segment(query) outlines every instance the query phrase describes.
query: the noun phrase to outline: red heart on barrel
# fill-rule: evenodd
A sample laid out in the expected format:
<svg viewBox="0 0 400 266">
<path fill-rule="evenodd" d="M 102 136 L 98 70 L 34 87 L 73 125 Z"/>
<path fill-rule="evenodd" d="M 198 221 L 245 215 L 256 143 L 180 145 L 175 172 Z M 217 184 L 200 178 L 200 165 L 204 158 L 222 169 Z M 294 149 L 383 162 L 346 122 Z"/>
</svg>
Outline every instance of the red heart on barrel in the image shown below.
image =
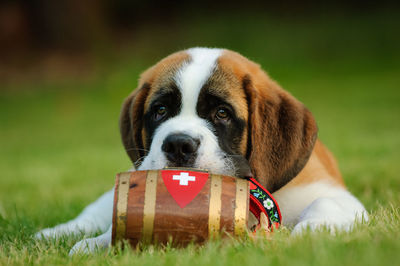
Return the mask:
<svg viewBox="0 0 400 266">
<path fill-rule="evenodd" d="M 209 174 L 205 172 L 199 172 L 179 170 L 162 170 L 161 173 L 164 183 L 167 189 L 171 195 L 175 200 L 180 207 L 183 208 L 193 200 L 203 188 L 209 177 Z"/>
</svg>

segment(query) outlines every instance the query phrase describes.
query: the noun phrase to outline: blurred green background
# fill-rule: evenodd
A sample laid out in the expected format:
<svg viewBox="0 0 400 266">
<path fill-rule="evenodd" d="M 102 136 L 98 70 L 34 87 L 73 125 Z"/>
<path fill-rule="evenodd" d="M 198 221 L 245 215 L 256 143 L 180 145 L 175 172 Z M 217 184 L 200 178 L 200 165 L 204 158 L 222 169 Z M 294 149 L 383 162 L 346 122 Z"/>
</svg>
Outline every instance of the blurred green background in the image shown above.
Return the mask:
<svg viewBox="0 0 400 266">
<path fill-rule="evenodd" d="M 2 1 L 0 5 L 0 236 L 3 244 L 27 240 L 39 228 L 51 226 L 74 217 L 90 202 L 113 185 L 115 173 L 129 169 L 131 165 L 120 142 L 118 127 L 118 117 L 122 101 L 136 86 L 139 74 L 148 67 L 174 51 L 195 46 L 220 47 L 234 50 L 261 64 L 264 69 L 287 90 L 303 102 L 312 111 L 318 122 L 320 139 L 334 152 L 349 188 L 366 206 L 371 212 L 399 205 L 400 171 L 400 22 L 398 4 L 389 2 L 328 1 L 323 3 L 288 1 L 277 3 L 255 1 L 220 3 L 209 1 L 190 3 L 183 1 L 43 1 Z"/>
</svg>

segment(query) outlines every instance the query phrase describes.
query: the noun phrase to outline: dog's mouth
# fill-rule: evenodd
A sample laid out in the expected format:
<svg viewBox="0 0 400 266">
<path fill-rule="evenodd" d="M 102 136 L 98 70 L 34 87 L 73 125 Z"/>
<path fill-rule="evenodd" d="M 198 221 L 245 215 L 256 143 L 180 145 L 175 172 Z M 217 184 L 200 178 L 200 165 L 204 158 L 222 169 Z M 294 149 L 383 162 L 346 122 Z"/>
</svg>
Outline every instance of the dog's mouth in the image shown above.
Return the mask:
<svg viewBox="0 0 400 266">
<path fill-rule="evenodd" d="M 235 167 L 235 176 L 240 178 L 247 179 L 251 178 L 254 176 L 253 175 L 250 165 L 248 161 L 244 156 L 240 155 L 227 155 L 232 161 Z"/>
<path fill-rule="evenodd" d="M 167 168 L 197 168 L 195 167 L 193 162 L 185 162 L 181 161 L 183 162 L 168 162 L 166 165 Z"/>
</svg>

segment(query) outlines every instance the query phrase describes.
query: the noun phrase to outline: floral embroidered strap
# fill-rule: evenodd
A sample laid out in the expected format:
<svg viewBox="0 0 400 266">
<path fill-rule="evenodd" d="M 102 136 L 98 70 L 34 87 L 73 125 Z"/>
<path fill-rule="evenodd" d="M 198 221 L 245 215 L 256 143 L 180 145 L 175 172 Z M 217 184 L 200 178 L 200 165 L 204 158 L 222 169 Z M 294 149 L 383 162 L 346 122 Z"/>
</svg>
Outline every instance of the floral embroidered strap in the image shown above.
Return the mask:
<svg viewBox="0 0 400 266">
<path fill-rule="evenodd" d="M 279 207 L 276 201 L 268 191 L 260 184 L 253 178 L 249 178 L 250 186 L 250 210 L 256 217 L 259 221 L 261 212 L 264 212 L 268 219 L 268 225 L 271 230 L 275 227 L 276 228 L 280 227 L 282 217 L 280 211 Z"/>
</svg>

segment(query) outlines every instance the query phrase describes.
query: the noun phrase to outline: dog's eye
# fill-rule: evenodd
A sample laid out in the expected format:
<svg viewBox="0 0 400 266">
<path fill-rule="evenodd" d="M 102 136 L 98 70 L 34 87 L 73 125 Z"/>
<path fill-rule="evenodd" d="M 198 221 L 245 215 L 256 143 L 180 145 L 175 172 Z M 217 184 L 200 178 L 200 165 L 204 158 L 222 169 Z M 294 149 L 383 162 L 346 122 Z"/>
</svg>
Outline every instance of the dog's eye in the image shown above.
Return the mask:
<svg viewBox="0 0 400 266">
<path fill-rule="evenodd" d="M 225 108 L 218 108 L 217 112 L 216 113 L 216 118 L 222 120 L 227 120 L 229 118 L 229 114 L 227 109 Z"/>
<path fill-rule="evenodd" d="M 155 108 L 155 117 L 154 115 L 155 120 L 159 120 L 165 116 L 167 112 L 167 110 L 166 106 L 160 105 Z"/>
</svg>

